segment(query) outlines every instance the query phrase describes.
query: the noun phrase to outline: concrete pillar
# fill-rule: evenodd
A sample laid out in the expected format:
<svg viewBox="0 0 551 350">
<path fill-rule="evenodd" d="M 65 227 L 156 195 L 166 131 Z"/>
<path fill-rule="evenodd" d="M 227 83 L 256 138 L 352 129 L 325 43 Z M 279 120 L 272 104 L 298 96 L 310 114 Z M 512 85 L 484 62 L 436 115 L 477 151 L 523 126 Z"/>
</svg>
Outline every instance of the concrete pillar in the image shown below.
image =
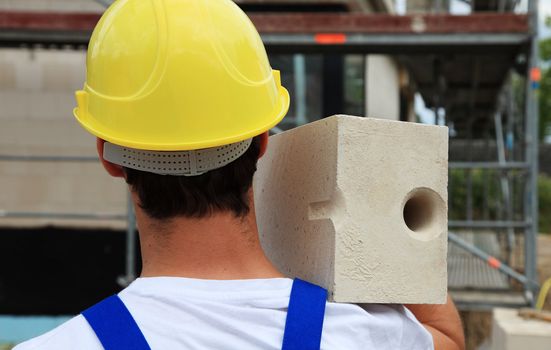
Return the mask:
<svg viewBox="0 0 551 350">
<path fill-rule="evenodd" d="M 539 320 L 526 320 L 518 316 L 518 310 L 512 309 L 497 308 L 493 310 L 492 350 L 547 350 L 551 349 L 551 323 Z"/>
<path fill-rule="evenodd" d="M 393 59 L 388 56 L 382 55 L 368 55 L 366 58 L 366 75 L 365 79 L 366 83 L 366 115 L 375 115 L 379 118 L 394 120 L 399 120 L 400 108 L 400 85 L 399 68 Z"/>
<path fill-rule="evenodd" d="M 254 184 L 257 218 L 263 247 L 276 266 L 291 277 L 301 277 L 328 288 L 331 300 L 339 302 L 364 303 L 443 303 L 446 297 L 447 275 L 446 259 L 447 231 L 447 128 L 377 119 L 345 116 L 334 116 L 271 137 L 267 152 L 261 160 Z"/>
</svg>

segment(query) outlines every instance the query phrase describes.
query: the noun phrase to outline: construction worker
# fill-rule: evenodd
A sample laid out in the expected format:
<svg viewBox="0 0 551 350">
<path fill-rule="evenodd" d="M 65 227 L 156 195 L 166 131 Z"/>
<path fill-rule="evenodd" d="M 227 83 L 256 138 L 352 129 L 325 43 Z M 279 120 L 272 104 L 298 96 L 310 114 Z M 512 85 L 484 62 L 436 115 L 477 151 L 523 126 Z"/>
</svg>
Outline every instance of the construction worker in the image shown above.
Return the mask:
<svg viewBox="0 0 551 350">
<path fill-rule="evenodd" d="M 112 176 L 124 179 L 131 190 L 139 230 L 143 267 L 140 277 L 117 295 L 104 300 L 50 332 L 17 346 L 17 350 L 52 350 L 239 349 L 331 350 L 462 349 L 464 343 L 458 314 L 451 301 L 444 305 L 391 306 L 326 303 L 326 290 L 304 281 L 288 279 L 272 265 L 261 248 L 255 217 L 252 183 L 257 161 L 268 147 L 268 131 L 284 117 L 289 105 L 289 95 L 280 82 L 279 72 L 272 70 L 259 35 L 245 14 L 231 0 L 117 0 L 104 14 L 91 37 L 87 60 L 87 80 L 82 91 L 76 92 L 77 106 L 73 114 L 82 126 L 97 137 L 98 154 L 105 170 Z"/>
</svg>

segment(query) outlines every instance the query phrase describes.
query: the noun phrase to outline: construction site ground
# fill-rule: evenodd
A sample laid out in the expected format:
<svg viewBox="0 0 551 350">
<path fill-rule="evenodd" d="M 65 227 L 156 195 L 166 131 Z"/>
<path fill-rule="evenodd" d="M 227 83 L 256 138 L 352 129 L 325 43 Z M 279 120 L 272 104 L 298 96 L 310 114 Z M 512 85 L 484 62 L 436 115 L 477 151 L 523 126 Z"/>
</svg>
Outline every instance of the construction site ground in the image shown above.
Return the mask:
<svg viewBox="0 0 551 350">
<path fill-rule="evenodd" d="M 490 311 L 468 311 L 460 313 L 464 324 L 467 344 L 467 350 L 483 350 L 490 349 L 489 342 L 491 336 L 492 322 L 492 316 Z M 538 274 L 540 283 L 551 277 L 551 234 L 540 234 L 538 238 Z M 548 295 L 543 309 L 551 311 L 551 295 Z"/>
</svg>

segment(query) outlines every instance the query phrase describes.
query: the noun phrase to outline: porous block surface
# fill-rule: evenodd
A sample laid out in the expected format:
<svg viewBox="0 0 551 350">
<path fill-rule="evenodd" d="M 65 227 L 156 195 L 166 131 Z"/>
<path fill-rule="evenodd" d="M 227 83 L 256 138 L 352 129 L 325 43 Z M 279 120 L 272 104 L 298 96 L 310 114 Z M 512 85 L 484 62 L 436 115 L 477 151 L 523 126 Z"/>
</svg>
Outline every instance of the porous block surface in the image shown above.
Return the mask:
<svg viewBox="0 0 551 350">
<path fill-rule="evenodd" d="M 328 118 L 270 137 L 267 153 L 260 160 L 254 184 L 256 210 L 262 245 L 270 258 L 279 269 L 291 277 L 299 277 L 327 287 L 331 301 L 358 303 L 445 303 L 447 289 L 446 255 L 447 251 L 447 128 L 410 123 L 338 115 Z"/>
<path fill-rule="evenodd" d="M 512 309 L 497 308 L 493 310 L 492 350 L 547 350 L 551 349 L 551 323 L 545 321 L 530 319 L 525 320 L 518 315 L 518 310 Z"/>
</svg>

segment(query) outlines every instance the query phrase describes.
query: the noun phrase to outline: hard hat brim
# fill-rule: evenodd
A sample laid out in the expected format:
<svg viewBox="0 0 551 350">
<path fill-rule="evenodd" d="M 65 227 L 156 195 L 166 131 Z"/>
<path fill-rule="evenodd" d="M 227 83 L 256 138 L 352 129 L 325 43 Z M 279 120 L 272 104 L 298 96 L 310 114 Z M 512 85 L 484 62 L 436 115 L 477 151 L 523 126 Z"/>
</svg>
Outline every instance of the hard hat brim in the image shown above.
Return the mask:
<svg viewBox="0 0 551 350">
<path fill-rule="evenodd" d="M 248 124 L 243 126 L 244 132 L 224 137 L 213 138 L 199 142 L 180 142 L 166 143 L 152 142 L 146 139 L 139 140 L 134 137 L 120 137 L 116 135 L 104 125 L 99 122 L 98 118 L 94 118 L 87 110 L 82 110 L 78 107 L 74 108 L 73 115 L 82 127 L 95 136 L 104 140 L 120 146 L 125 146 L 137 149 L 156 151 L 180 151 L 201 149 L 215 147 L 229 144 L 245 140 L 261 134 L 269 130 L 278 124 L 284 118 L 288 111 L 290 103 L 290 97 L 288 91 L 282 86 L 278 86 L 278 92 L 279 96 L 278 107 L 270 118 L 265 118 L 265 122 L 252 129 Z"/>
</svg>

